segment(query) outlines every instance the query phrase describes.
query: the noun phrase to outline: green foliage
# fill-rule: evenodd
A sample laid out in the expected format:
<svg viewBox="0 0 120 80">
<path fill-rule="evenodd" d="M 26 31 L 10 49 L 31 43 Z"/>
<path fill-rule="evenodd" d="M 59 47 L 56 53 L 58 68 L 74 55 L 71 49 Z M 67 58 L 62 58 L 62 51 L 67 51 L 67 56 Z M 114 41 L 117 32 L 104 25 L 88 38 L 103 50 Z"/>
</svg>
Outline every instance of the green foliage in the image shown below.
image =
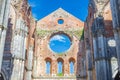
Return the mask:
<svg viewBox="0 0 120 80">
<path fill-rule="evenodd" d="M 60 56 L 61 56 L 65 53 L 56 53 Z"/>
<path fill-rule="evenodd" d="M 63 76 L 63 73 L 58 73 L 57 76 Z"/>
<path fill-rule="evenodd" d="M 80 38 L 82 37 L 84 32 L 83 33 L 84 30 L 85 29 L 81 30 L 64 30 L 64 32 L 71 36 L 73 35 L 77 37 L 78 39 L 82 39 Z M 54 32 L 60 32 L 57 30 L 46 30 L 36 29 L 37 36 L 38 35 L 41 37 L 43 37 Z"/>
<path fill-rule="evenodd" d="M 77 37 L 79 40 L 81 38 L 83 31 L 84 30 L 75 30 L 71 31 L 69 30 L 67 31 L 68 30 L 64 31 L 70 35 L 73 35 Z"/>
<path fill-rule="evenodd" d="M 72 33 L 76 36 L 76 37 L 80 39 L 82 34 L 82 30 L 77 30 Z"/>
<path fill-rule="evenodd" d="M 36 31 L 37 35 L 40 35 L 38 36 L 43 37 L 51 33 L 53 31 L 43 30 L 37 29 Z"/>
<path fill-rule="evenodd" d="M 83 28 L 82 34 L 80 40 L 84 40 L 84 30 Z"/>
</svg>

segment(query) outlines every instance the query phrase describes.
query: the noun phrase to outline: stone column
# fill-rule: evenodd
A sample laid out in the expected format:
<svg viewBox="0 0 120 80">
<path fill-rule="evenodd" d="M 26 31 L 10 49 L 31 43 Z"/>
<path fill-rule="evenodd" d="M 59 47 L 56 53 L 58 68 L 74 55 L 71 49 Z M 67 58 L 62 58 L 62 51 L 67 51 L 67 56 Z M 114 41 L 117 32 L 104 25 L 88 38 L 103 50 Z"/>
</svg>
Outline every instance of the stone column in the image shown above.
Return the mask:
<svg viewBox="0 0 120 80">
<path fill-rule="evenodd" d="M 33 59 L 33 46 L 29 46 L 28 57 L 27 55 L 28 59 L 26 68 L 27 70 L 25 78 L 25 80 L 32 80 L 31 76 L 32 78 L 32 69 L 33 61 L 32 63 Z"/>
<path fill-rule="evenodd" d="M 4 47 L 5 43 L 6 33 L 7 29 L 8 19 L 9 10 L 10 0 L 0 0 L 0 71 L 1 73 L 1 68 L 3 56 Z"/>
<path fill-rule="evenodd" d="M 96 80 L 112 80 L 112 78 L 110 66 L 109 55 L 107 55 L 107 50 L 106 39 L 104 35 L 105 30 L 104 29 L 104 22 L 103 17 L 99 16 L 101 17 L 97 17 L 95 21 L 94 29 L 95 33 L 92 34 L 94 34 L 93 39 L 94 54 L 95 65 L 96 73 Z"/>
<path fill-rule="evenodd" d="M 95 57 L 95 62 L 96 72 L 98 75 L 97 76 L 97 80 L 108 80 L 107 77 L 107 66 L 106 62 L 105 58 L 106 60 L 105 56 L 105 52 L 104 47 L 105 49 L 104 44 L 104 42 L 103 35 L 100 35 L 98 38 L 98 46 L 97 44 L 98 48 L 98 52 L 97 55 L 96 53 L 97 57 Z M 102 73 L 102 74 L 101 75 L 101 73 Z"/>
<path fill-rule="evenodd" d="M 13 55 L 12 53 L 13 57 L 13 68 L 12 73 L 11 80 L 23 80 L 24 70 L 25 59 L 25 55 L 26 51 L 25 52 L 26 48 L 26 38 L 25 38 L 27 35 L 27 28 L 23 20 L 21 19 L 23 18 L 18 18 L 20 19 L 17 19 L 16 27 L 13 39 L 13 42 L 12 47 L 13 45 L 12 51 Z"/>
<path fill-rule="evenodd" d="M 63 70 L 64 76 L 66 76 L 67 77 L 70 72 L 69 69 L 70 65 L 69 67 L 69 62 L 66 60 L 64 60 L 64 65 L 63 63 L 64 67 L 64 72 Z"/>
<path fill-rule="evenodd" d="M 119 69 L 118 67 L 119 71 L 120 71 L 120 31 L 116 30 L 115 28 L 114 31 L 114 35 L 116 42 L 116 49 L 117 55 L 118 65 Z"/>
<path fill-rule="evenodd" d="M 118 65 L 119 69 L 118 67 L 120 73 L 120 0 L 110 0 L 111 8 L 112 12 L 111 10 L 112 14 L 112 16 L 113 22 L 112 20 L 113 24 L 113 27 L 114 31 L 113 29 L 114 33 L 114 37 L 116 41 L 116 49 L 117 55 Z"/>
</svg>

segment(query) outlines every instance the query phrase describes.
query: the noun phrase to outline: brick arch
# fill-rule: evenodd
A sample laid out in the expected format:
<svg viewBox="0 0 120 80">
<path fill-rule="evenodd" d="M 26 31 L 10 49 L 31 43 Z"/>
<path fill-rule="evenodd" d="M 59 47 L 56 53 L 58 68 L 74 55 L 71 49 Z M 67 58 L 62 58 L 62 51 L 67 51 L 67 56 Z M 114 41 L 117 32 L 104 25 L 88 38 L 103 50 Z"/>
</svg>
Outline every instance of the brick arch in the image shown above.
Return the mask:
<svg viewBox="0 0 120 80">
<path fill-rule="evenodd" d="M 75 60 L 72 56 L 70 59 L 69 57 L 69 62 L 72 61 L 75 63 Z"/>
<path fill-rule="evenodd" d="M 64 31 L 55 31 L 48 36 L 48 40 L 50 40 L 52 36 L 53 37 L 55 35 L 59 34 L 63 34 L 67 36 L 68 36 L 68 37 L 72 43 L 73 38 L 74 37 L 70 34 Z"/>
<path fill-rule="evenodd" d="M 46 56 L 45 61 L 49 61 L 52 62 L 52 59 L 50 57 L 47 57 Z"/>
<path fill-rule="evenodd" d="M 58 57 L 57 62 L 59 61 L 63 62 L 65 61 L 61 58 L 59 58 Z"/>
<path fill-rule="evenodd" d="M 59 68 L 58 70 L 59 64 L 59 62 L 62 62 L 62 75 L 64 75 L 64 60 L 62 58 L 58 58 L 57 61 L 57 66 L 58 64 L 57 68 L 57 72 L 59 75 Z"/>
<path fill-rule="evenodd" d="M 50 72 L 49 73 L 45 71 L 47 75 L 48 74 L 51 74 L 52 72 L 52 59 L 49 57 L 47 57 L 45 58 L 46 66 L 48 61 L 50 63 L 50 67 L 45 66 L 46 70 L 48 67 L 50 70 Z"/>
<path fill-rule="evenodd" d="M 69 57 L 69 72 L 70 74 L 74 74 L 75 72 L 75 60 L 72 56 L 70 59 Z M 71 70 L 72 67 L 72 72 Z"/>
</svg>

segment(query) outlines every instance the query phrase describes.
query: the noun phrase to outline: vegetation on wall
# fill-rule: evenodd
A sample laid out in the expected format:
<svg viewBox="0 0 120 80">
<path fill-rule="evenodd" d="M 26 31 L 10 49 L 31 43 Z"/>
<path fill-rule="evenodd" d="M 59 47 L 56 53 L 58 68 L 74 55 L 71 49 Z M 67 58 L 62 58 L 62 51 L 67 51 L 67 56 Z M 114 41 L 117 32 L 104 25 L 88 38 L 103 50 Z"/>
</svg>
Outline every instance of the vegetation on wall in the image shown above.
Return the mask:
<svg viewBox="0 0 120 80">
<path fill-rule="evenodd" d="M 43 30 L 37 29 L 36 32 L 38 36 L 43 37 L 53 32 L 54 31 Z"/>
<path fill-rule="evenodd" d="M 82 33 L 80 40 L 84 40 L 84 30 L 83 28 Z"/>
<path fill-rule="evenodd" d="M 67 35 L 73 36 L 73 35 L 77 37 L 79 39 L 81 39 L 81 37 L 83 33 L 83 29 L 81 30 L 64 30 L 64 33 L 69 34 Z M 57 30 L 45 30 L 37 29 L 36 31 L 37 35 L 41 37 L 45 37 L 45 36 L 56 32 L 60 32 Z"/>
<path fill-rule="evenodd" d="M 58 73 L 57 76 L 63 76 L 63 73 Z"/>
</svg>

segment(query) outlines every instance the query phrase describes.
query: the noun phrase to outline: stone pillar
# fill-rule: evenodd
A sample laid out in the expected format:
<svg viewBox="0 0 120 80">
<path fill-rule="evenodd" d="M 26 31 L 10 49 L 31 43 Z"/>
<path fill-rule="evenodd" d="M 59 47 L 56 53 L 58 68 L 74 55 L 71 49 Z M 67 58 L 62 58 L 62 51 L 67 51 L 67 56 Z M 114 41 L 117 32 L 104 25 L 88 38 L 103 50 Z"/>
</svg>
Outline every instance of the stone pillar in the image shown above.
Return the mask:
<svg viewBox="0 0 120 80">
<path fill-rule="evenodd" d="M 95 62 L 96 72 L 98 75 L 97 76 L 97 80 L 108 80 L 107 77 L 107 66 L 106 62 L 105 58 L 106 60 L 105 56 L 105 52 L 104 47 L 105 49 L 104 44 L 104 39 L 103 35 L 100 35 L 98 38 L 98 46 L 97 44 L 98 48 L 98 52 L 97 55 L 96 53 L 97 57 L 95 57 Z M 102 73 L 102 74 L 101 75 L 101 73 Z"/>
<path fill-rule="evenodd" d="M 57 72 L 57 68 L 56 70 L 57 66 L 57 62 L 56 59 L 53 59 L 52 62 L 51 66 L 52 64 L 52 75 L 53 77 L 56 76 Z"/>
<path fill-rule="evenodd" d="M 98 16 L 100 17 L 97 17 L 94 24 L 95 24 L 94 27 L 93 33 L 94 37 L 93 35 L 93 40 L 94 54 L 95 65 L 96 73 L 96 80 L 112 80 L 112 78 L 110 66 L 109 55 L 107 55 L 107 50 L 106 39 L 104 35 L 105 30 L 104 29 L 104 21 L 102 16 Z"/>
<path fill-rule="evenodd" d="M 13 71 L 11 76 L 11 80 L 23 80 L 24 70 L 25 59 L 25 55 L 26 51 L 25 52 L 26 48 L 26 38 L 25 38 L 27 35 L 27 28 L 23 20 L 21 19 L 23 18 L 18 18 L 20 19 L 17 19 L 16 27 L 13 39 L 13 45 L 12 43 L 13 48 L 12 46 L 12 51 L 13 55 L 12 53 L 13 57 L 13 70 L 11 71 Z"/>
<path fill-rule="evenodd" d="M 119 69 L 118 67 L 120 73 L 120 0 L 110 0 L 111 8 L 112 12 L 111 10 L 112 14 L 113 24 L 113 30 L 114 28 L 113 32 L 114 30 L 114 35 L 116 42 L 116 49 L 117 55 L 118 65 Z"/>
<path fill-rule="evenodd" d="M 116 49 L 117 55 L 118 65 L 119 69 L 118 67 L 119 71 L 120 71 L 120 31 L 116 30 L 115 28 L 114 31 L 114 35 L 116 42 Z"/>
<path fill-rule="evenodd" d="M 25 80 L 32 80 L 31 76 L 32 78 L 32 69 L 33 61 L 32 63 L 33 59 L 33 46 L 30 46 L 29 49 L 28 54 L 27 58 L 28 56 L 27 67 L 26 65 L 27 72 L 26 73 Z"/>
<path fill-rule="evenodd" d="M 0 71 L 1 73 L 1 68 L 3 56 L 4 47 L 5 43 L 6 33 L 7 29 L 8 19 L 9 10 L 10 0 L 0 0 Z"/>
<path fill-rule="evenodd" d="M 87 69 L 88 80 L 93 80 L 93 78 L 92 73 L 93 75 L 92 70 L 92 56 L 90 48 L 90 44 L 88 38 L 86 40 L 86 57 Z"/>
<path fill-rule="evenodd" d="M 70 68 L 68 60 L 64 60 L 64 65 L 63 63 L 64 67 L 64 71 L 63 72 L 64 76 L 66 76 L 67 77 L 70 72 L 69 70 L 69 66 Z M 67 64 L 67 65 L 66 66 L 66 64 Z"/>
</svg>

